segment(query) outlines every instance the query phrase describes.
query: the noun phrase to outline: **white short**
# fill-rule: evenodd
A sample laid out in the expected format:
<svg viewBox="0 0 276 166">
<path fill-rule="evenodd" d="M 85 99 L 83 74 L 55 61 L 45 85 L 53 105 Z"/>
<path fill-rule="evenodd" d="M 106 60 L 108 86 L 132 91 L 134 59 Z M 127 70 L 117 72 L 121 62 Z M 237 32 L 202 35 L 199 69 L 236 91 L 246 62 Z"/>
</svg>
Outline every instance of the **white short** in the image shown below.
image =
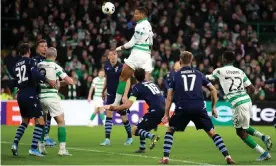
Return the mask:
<svg viewBox="0 0 276 166">
<path fill-rule="evenodd" d="M 126 59 L 124 59 L 124 62 L 130 67 L 134 70 L 137 68 L 142 68 L 146 70 L 144 71 L 151 73 L 153 69 L 152 65 L 152 61 L 150 52 L 147 52 L 139 50 L 132 50 L 130 56 Z"/>
<path fill-rule="evenodd" d="M 61 107 L 60 100 L 56 98 L 44 98 L 46 99 L 42 99 L 40 100 L 42 107 L 42 108 L 45 113 L 49 111 L 49 112 L 52 117 L 56 117 L 62 115 L 64 112 L 63 108 Z"/>
<path fill-rule="evenodd" d="M 95 105 L 95 108 L 103 107 L 103 101 L 101 97 L 95 97 L 94 96 L 93 101 Z"/>
<path fill-rule="evenodd" d="M 252 110 L 251 112 L 252 107 L 252 103 L 250 102 L 243 104 L 239 106 L 234 109 L 233 110 L 233 123 L 235 128 L 239 128 L 248 129 L 250 125 L 250 120 L 252 116 Z"/>
</svg>

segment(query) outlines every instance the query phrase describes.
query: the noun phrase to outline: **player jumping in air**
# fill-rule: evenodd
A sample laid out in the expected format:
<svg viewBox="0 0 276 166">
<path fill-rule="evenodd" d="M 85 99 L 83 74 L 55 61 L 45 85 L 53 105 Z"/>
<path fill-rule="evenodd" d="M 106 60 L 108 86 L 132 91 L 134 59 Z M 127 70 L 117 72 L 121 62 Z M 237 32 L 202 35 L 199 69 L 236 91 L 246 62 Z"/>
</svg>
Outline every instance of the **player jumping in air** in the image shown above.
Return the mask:
<svg viewBox="0 0 276 166">
<path fill-rule="evenodd" d="M 36 44 L 36 56 L 33 57 L 36 63 L 36 65 L 46 59 L 46 53 L 48 48 L 47 45 L 47 41 L 43 39 L 39 40 L 38 40 Z M 51 117 L 49 112 L 47 111 L 48 112 L 44 114 L 45 122 L 45 133 L 44 137 L 46 146 L 55 146 L 56 144 L 49 136 L 51 121 Z"/>
<path fill-rule="evenodd" d="M 118 85 L 120 75 L 122 71 L 122 66 L 124 65 L 117 61 L 118 60 L 117 53 L 112 51 L 109 51 L 108 55 L 108 59 L 109 59 L 104 66 L 106 77 L 104 84 L 104 87 L 102 93 L 103 100 L 105 101 L 105 104 L 109 105 L 113 103 L 115 99 L 117 85 Z M 103 146 L 110 145 L 110 136 L 112 128 L 113 122 L 112 123 L 113 112 L 106 109 L 105 135 L 105 139 L 104 142 L 99 145 Z M 128 138 L 124 144 L 125 145 L 129 145 L 133 143 L 131 131 L 131 126 L 128 120 L 127 111 L 125 110 L 121 110 L 123 111 L 119 111 L 116 113 L 120 114 L 122 121 L 126 130 Z M 123 100 L 124 103 L 127 100 L 128 94 L 130 87 L 130 78 L 127 82 L 126 89 L 124 93 Z M 105 92 L 106 90 L 107 94 L 105 96 Z"/>
<path fill-rule="evenodd" d="M 116 96 L 115 100 L 113 104 L 115 105 L 119 105 L 120 103 L 125 90 L 127 80 L 132 76 L 136 68 L 143 68 L 148 73 L 146 77 L 149 77 L 149 73 L 153 70 L 151 56 L 151 52 L 150 47 L 152 46 L 153 42 L 153 35 L 152 28 L 147 18 L 148 11 L 144 8 L 143 7 L 139 7 L 135 9 L 134 16 L 134 20 L 138 22 L 137 23 L 135 27 L 135 31 L 130 41 L 126 43 L 122 46 L 116 48 L 116 51 L 119 51 L 132 48 L 130 56 L 126 59 L 125 58 L 125 63 L 123 67 L 118 86 L 116 92 Z"/>
<path fill-rule="evenodd" d="M 98 73 L 98 77 L 96 77 L 94 78 L 89 91 L 88 98 L 88 102 L 92 101 L 91 100 L 91 96 L 94 90 L 93 102 L 94 101 L 95 106 L 95 110 L 92 114 L 90 118 L 89 126 L 93 126 L 92 123 L 92 122 L 99 112 L 100 118 L 104 124 L 104 122 L 105 118 L 103 104 L 102 93 L 104 86 L 105 78 L 105 74 L 103 69 L 101 69 Z"/>
<path fill-rule="evenodd" d="M 217 92 L 215 88 L 207 79 L 202 73 L 192 68 L 191 65 L 193 57 L 192 53 L 186 51 L 182 51 L 180 55 L 180 59 L 181 69 L 173 74 L 170 83 L 167 97 L 166 102 L 165 110 L 165 114 L 162 120 L 166 124 L 169 120 L 169 127 L 165 135 L 164 140 L 164 144 L 163 148 L 164 156 L 160 161 L 161 164 L 168 164 L 171 148 L 173 144 L 173 135 L 175 131 L 184 131 L 189 122 L 193 121 L 197 129 L 204 129 L 205 131 L 214 142 L 214 143 L 223 155 L 228 165 L 229 164 L 234 164 L 235 163 L 231 158 L 221 136 L 215 132 L 213 124 L 211 120 L 206 111 L 204 99 L 202 95 L 202 85 L 209 89 L 211 93 L 212 103 L 212 113 L 214 117 L 217 117 L 216 107 L 217 99 Z M 169 115 L 169 111 L 171 107 L 172 99 L 174 99 L 175 105 L 175 109 L 174 113 L 170 119 Z"/>
<path fill-rule="evenodd" d="M 132 89 L 130 96 L 130 97 L 127 101 L 127 102 L 119 106 L 108 105 L 104 107 L 111 111 L 119 111 L 129 109 L 136 100 L 136 99 L 145 100 L 149 107 L 148 112 L 144 115 L 136 126 L 132 128 L 132 133 L 136 136 L 140 136 L 140 146 L 139 150 L 136 151 L 136 153 L 144 153 L 146 148 L 145 143 L 146 145 L 146 140 L 144 139 L 148 138 L 152 140 L 152 142 L 149 149 L 153 149 L 159 138 L 160 137 L 148 132 L 157 127 L 157 125 L 161 123 L 161 120 L 164 114 L 165 99 L 158 87 L 158 86 L 151 82 L 147 81 L 145 81 L 145 77 L 146 73 L 144 69 L 140 68 L 137 68 L 134 73 L 135 77 L 138 82 Z"/>
<path fill-rule="evenodd" d="M 66 132 L 64 116 L 64 111 L 61 106 L 60 103 L 58 96 L 58 90 L 55 88 L 50 87 L 47 83 L 43 83 L 41 85 L 40 83 L 41 90 L 39 96 L 42 107 L 44 112 L 45 112 L 49 111 L 50 115 L 55 119 L 58 125 L 58 133 L 57 133 L 59 144 L 60 142 L 60 148 L 58 154 L 62 156 L 65 156 L 72 155 L 67 151 L 66 146 Z M 38 67 L 40 71 L 47 79 L 56 81 L 60 79 L 65 80 L 60 83 L 61 85 L 65 84 L 69 84 L 73 85 L 74 83 L 72 79 L 67 75 L 59 65 L 55 63 L 55 60 L 57 56 L 57 51 L 55 48 L 51 47 L 47 49 L 46 56 L 46 60 L 43 61 L 38 64 Z M 39 142 L 39 149 L 42 154 L 47 154 L 44 141 L 42 136 L 41 142 Z"/>
<path fill-rule="evenodd" d="M 37 89 L 38 85 L 38 81 L 48 82 L 51 87 L 54 87 L 56 83 L 47 79 L 42 75 L 39 72 L 37 68 L 33 59 L 29 58 L 31 53 L 29 44 L 23 43 L 20 47 L 20 52 L 23 56 L 16 64 L 14 68 L 15 82 L 16 85 L 19 89 L 17 97 L 18 104 L 19 106 L 22 119 L 22 122 L 18 128 L 14 140 L 14 142 L 11 149 L 14 156 L 18 156 L 18 144 L 26 129 L 29 123 L 30 119 L 35 118 L 35 126 L 33 134 L 32 144 L 28 154 L 38 156 L 43 156 L 37 148 L 39 139 L 41 138 L 45 123 L 41 106 L 40 102 L 38 98 L 38 93 Z"/>
<path fill-rule="evenodd" d="M 226 66 L 219 68 L 215 69 L 212 74 L 207 76 L 209 80 L 218 80 L 227 98 L 228 102 L 230 102 L 232 106 L 233 110 L 233 123 L 237 134 L 247 145 L 262 155 L 256 161 L 261 161 L 270 159 L 271 155 L 267 152 L 260 146 L 256 143 L 250 135 L 252 135 L 261 138 L 265 144 L 268 150 L 270 150 L 272 146 L 272 142 L 270 137 L 263 134 L 258 131 L 250 126 L 250 119 L 252 115 L 251 109 L 252 107 L 251 97 L 247 94 L 246 89 L 250 92 L 254 92 L 255 90 L 254 86 L 253 86 L 248 78 L 243 71 L 237 68 L 232 65 L 235 59 L 235 54 L 230 51 L 226 51 L 223 55 L 223 62 Z"/>
</svg>

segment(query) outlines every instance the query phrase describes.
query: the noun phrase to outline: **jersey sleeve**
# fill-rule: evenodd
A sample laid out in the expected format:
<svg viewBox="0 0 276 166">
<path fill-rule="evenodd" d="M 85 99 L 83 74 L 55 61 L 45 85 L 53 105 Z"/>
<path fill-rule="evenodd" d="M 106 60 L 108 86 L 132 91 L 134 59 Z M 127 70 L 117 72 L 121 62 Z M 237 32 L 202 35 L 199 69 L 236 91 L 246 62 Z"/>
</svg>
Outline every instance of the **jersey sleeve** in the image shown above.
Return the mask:
<svg viewBox="0 0 276 166">
<path fill-rule="evenodd" d="M 213 74 L 207 75 L 206 74 L 206 78 L 208 78 L 210 80 L 214 80 L 219 79 L 220 72 L 219 69 L 215 69 L 212 73 Z"/>
<path fill-rule="evenodd" d="M 170 74 L 169 76 L 168 85 L 168 90 L 175 90 L 175 79 L 174 74 Z"/>
<path fill-rule="evenodd" d="M 30 59 L 29 64 L 31 71 L 32 69 L 37 67 L 37 63 L 34 59 Z"/>
<path fill-rule="evenodd" d="M 91 86 L 95 88 L 95 87 L 97 83 L 98 77 L 97 77 L 93 79 Z"/>
<path fill-rule="evenodd" d="M 244 87 L 247 87 L 251 85 L 252 84 L 250 80 L 248 78 L 244 72 L 243 73 L 243 81 Z"/>
<path fill-rule="evenodd" d="M 55 68 L 56 74 L 56 75 L 62 79 L 63 79 L 68 76 L 60 66 L 56 64 Z"/>
<path fill-rule="evenodd" d="M 204 87 L 208 87 L 209 86 L 213 84 L 206 78 L 206 76 L 202 73 L 200 73 L 202 77 L 202 84 Z"/>
<path fill-rule="evenodd" d="M 129 100 L 130 100 L 134 102 L 138 97 L 139 99 L 139 91 L 137 87 L 138 86 L 134 86 L 131 91 Z"/>
</svg>

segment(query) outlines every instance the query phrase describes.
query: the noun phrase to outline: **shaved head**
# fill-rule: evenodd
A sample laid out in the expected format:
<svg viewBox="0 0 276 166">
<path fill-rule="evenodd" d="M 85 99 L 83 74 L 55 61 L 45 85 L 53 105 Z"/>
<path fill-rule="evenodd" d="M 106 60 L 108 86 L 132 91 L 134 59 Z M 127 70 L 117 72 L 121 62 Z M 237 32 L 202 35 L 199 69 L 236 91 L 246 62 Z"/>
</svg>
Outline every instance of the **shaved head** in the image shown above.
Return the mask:
<svg viewBox="0 0 276 166">
<path fill-rule="evenodd" d="M 47 60 L 48 58 L 52 59 L 57 57 L 57 52 L 56 48 L 52 47 L 48 48 L 48 49 L 46 53 Z"/>
</svg>

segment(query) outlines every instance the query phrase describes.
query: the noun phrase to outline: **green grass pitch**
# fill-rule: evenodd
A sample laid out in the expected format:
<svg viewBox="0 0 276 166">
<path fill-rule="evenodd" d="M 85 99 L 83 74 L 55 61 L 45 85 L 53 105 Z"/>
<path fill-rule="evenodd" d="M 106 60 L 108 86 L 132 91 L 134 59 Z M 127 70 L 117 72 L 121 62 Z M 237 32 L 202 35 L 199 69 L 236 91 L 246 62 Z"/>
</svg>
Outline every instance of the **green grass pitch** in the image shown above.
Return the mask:
<svg viewBox="0 0 276 166">
<path fill-rule="evenodd" d="M 28 127 L 19 145 L 19 156 L 13 157 L 10 148 L 16 131 L 16 127 L 1 126 L 1 163 L 4 165 L 54 165 L 137 165 L 153 165 L 157 164 L 162 155 L 163 138 L 166 128 L 160 126 L 157 132 L 161 137 L 161 139 L 153 150 L 148 149 L 146 154 L 139 154 L 132 153 L 138 149 L 139 141 L 139 137 L 134 137 L 134 143 L 130 146 L 124 146 L 123 144 L 126 139 L 126 134 L 123 126 L 114 126 L 111 135 L 111 146 L 103 147 L 99 145 L 104 139 L 104 130 L 103 126 L 90 128 L 91 127 L 67 127 L 67 146 L 69 151 L 73 156 L 62 157 L 57 155 L 58 149 L 57 147 L 47 147 L 48 155 L 44 157 L 39 157 L 29 156 L 28 152 L 31 142 L 31 136 L 33 131 L 33 127 Z M 225 160 L 213 143 L 213 141 L 206 135 L 204 131 L 198 131 L 193 127 L 188 127 L 185 132 L 176 133 L 174 136 L 174 144 L 171 153 L 170 159 L 170 164 L 176 165 L 213 164 L 225 164 Z M 247 165 L 276 165 L 276 146 L 271 149 L 272 160 L 261 162 L 254 161 L 260 155 L 245 145 L 235 134 L 234 128 L 230 127 L 216 127 L 216 131 L 222 136 L 232 157 L 238 164 Z M 272 126 L 255 128 L 266 134 L 270 134 L 272 138 L 275 138 L 276 132 Z M 50 137 L 57 141 L 57 127 L 51 127 Z M 260 139 L 253 137 L 263 147 L 265 146 Z M 150 141 L 147 142 L 147 147 L 149 147 Z M 273 140 L 275 145 L 275 140 Z"/>
</svg>

